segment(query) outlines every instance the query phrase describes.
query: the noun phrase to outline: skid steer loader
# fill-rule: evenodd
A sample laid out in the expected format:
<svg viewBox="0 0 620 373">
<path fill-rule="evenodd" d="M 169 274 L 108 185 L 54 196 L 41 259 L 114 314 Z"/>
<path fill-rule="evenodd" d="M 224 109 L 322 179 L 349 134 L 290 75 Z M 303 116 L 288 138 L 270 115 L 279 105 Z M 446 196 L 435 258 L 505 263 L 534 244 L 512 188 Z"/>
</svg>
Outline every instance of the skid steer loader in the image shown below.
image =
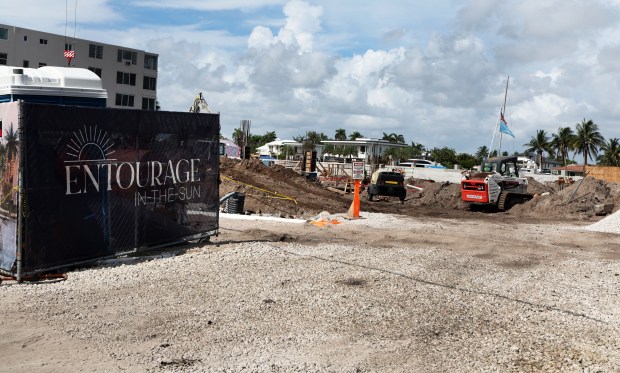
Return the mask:
<svg viewBox="0 0 620 373">
<path fill-rule="evenodd" d="M 528 178 L 519 178 L 517 164 L 517 157 L 494 157 L 483 160 L 480 172 L 475 172 L 465 177 L 461 182 L 461 197 L 463 202 L 469 204 L 470 209 L 493 208 L 499 211 L 505 211 L 517 204 L 525 203 L 534 197 L 533 195 L 527 192 L 528 184 Z"/>
</svg>

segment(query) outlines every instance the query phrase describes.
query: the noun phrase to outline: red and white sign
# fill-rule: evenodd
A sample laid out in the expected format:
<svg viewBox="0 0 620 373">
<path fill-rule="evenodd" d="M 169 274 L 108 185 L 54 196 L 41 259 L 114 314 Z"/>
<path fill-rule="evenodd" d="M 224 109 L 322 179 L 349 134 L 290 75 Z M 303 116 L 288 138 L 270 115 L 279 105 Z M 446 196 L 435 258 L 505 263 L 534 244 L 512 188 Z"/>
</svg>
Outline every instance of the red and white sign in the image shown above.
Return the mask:
<svg viewBox="0 0 620 373">
<path fill-rule="evenodd" d="M 365 166 L 364 162 L 353 162 L 352 165 L 352 179 L 355 180 L 360 180 L 364 179 L 364 170 Z"/>
</svg>

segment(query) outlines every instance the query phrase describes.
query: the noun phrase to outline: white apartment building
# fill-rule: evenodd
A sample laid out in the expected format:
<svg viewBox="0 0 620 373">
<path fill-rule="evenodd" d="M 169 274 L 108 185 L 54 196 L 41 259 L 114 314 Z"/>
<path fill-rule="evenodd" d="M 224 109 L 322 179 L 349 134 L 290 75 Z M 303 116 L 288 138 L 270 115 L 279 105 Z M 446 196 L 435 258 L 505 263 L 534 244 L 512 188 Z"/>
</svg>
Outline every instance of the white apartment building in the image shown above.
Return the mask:
<svg viewBox="0 0 620 373">
<path fill-rule="evenodd" d="M 357 148 L 357 156 L 353 158 L 363 160 L 367 163 L 375 163 L 389 148 L 400 148 L 407 147 L 407 144 L 391 143 L 388 141 L 380 139 L 364 138 L 357 138 L 354 140 L 324 140 L 320 142 L 323 144 L 332 144 L 336 146 L 353 146 Z M 332 157 L 339 156 L 336 154 L 323 154 L 324 159 L 327 157 Z"/>
<path fill-rule="evenodd" d="M 156 110 L 158 55 L 140 50 L 81 39 L 77 39 L 8 25 L 0 24 L 0 65 L 33 68 L 45 66 L 69 66 L 89 69 L 101 78 L 102 86 L 108 92 L 107 107 Z M 64 55 L 66 51 L 72 51 L 75 56 L 69 64 Z"/>
</svg>

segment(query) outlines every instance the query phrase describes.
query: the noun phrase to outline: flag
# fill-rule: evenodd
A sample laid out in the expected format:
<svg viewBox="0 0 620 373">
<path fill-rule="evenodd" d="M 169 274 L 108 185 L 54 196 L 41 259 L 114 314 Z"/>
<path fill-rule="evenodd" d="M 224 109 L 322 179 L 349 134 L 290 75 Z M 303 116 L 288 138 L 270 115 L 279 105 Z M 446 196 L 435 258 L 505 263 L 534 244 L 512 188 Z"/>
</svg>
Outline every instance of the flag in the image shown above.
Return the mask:
<svg viewBox="0 0 620 373">
<path fill-rule="evenodd" d="M 502 120 L 501 122 L 500 120 L 500 132 L 503 133 L 504 133 L 515 138 L 514 134 L 512 132 L 508 127 L 506 124 L 506 122 Z"/>
<path fill-rule="evenodd" d="M 508 128 L 507 123 L 502 112 L 500 110 L 500 132 L 503 133 L 504 133 L 515 138 L 515 137 L 511 130 Z"/>
</svg>

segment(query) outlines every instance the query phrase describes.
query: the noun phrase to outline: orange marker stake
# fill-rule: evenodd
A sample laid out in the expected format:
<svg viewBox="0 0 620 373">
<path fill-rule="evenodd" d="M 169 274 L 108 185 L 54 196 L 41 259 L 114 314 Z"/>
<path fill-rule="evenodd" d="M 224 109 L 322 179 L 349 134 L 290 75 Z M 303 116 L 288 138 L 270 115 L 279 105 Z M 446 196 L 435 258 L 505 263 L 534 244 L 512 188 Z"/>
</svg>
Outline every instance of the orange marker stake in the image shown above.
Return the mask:
<svg viewBox="0 0 620 373">
<path fill-rule="evenodd" d="M 359 218 L 360 210 L 360 180 L 355 180 L 354 183 L 354 188 L 353 209 L 353 217 L 355 218 Z"/>
</svg>

